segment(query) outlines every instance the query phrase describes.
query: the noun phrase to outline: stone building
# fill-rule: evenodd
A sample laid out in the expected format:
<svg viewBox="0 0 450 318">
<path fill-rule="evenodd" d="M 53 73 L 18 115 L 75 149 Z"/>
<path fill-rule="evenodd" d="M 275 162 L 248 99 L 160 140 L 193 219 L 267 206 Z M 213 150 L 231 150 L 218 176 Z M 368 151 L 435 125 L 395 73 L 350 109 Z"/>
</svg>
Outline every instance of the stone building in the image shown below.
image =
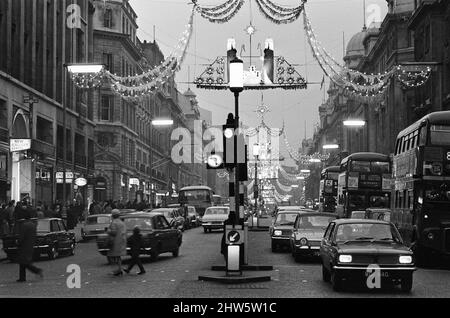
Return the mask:
<svg viewBox="0 0 450 318">
<path fill-rule="evenodd" d="M 32 202 L 43 201 L 49 204 L 57 200 L 77 198 L 80 202 L 86 202 L 86 198 L 92 194 L 88 186 L 78 188 L 73 184 L 76 177 L 88 177 L 94 170 L 93 145 L 94 127 L 92 101 L 88 92 L 76 88 L 65 71 L 65 64 L 91 62 L 93 55 L 92 20 L 95 9 L 91 0 L 68 1 L 64 0 L 1 0 L 0 5 L 0 202 L 12 199 L 30 198 Z M 31 150 L 11 153 L 9 147 L 10 139 L 31 139 Z M 67 172 L 66 191 L 64 196 L 62 172 L 65 168 Z"/>
</svg>

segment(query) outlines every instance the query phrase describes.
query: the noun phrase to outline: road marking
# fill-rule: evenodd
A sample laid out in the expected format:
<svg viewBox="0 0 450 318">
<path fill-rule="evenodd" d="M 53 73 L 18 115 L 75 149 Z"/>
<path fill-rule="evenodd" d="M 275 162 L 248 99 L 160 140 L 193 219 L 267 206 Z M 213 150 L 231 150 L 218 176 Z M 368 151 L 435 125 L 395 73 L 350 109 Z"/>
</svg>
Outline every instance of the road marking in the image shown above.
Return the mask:
<svg viewBox="0 0 450 318">
<path fill-rule="evenodd" d="M 146 280 L 142 280 L 142 283 L 146 283 Z"/>
<path fill-rule="evenodd" d="M 309 281 L 305 280 L 302 280 L 303 283 L 307 283 Z"/>
<path fill-rule="evenodd" d="M 173 279 L 169 281 L 174 282 L 176 281 Z"/>
</svg>

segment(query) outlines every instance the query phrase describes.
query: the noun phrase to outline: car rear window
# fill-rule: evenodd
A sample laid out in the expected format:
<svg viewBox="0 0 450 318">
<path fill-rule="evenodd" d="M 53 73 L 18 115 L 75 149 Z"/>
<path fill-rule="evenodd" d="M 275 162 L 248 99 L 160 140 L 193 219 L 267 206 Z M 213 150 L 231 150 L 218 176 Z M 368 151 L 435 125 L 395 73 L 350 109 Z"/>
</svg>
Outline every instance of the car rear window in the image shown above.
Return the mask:
<svg viewBox="0 0 450 318">
<path fill-rule="evenodd" d="M 229 210 L 225 208 L 216 208 L 212 209 L 207 209 L 205 212 L 205 214 L 210 215 L 215 215 L 228 214 L 228 212 Z"/>
<path fill-rule="evenodd" d="M 150 218 L 144 218 L 140 217 L 142 218 L 125 218 L 124 221 L 126 228 L 129 231 L 133 230 L 134 227 L 137 226 L 142 230 L 149 230 L 153 229 L 152 222 Z"/>
<path fill-rule="evenodd" d="M 295 220 L 298 214 L 299 213 L 279 213 L 276 218 L 275 225 L 294 225 Z"/>
<path fill-rule="evenodd" d="M 50 232 L 50 220 L 38 220 L 37 225 L 37 229 L 35 230 L 39 233 L 43 233 Z"/>
<path fill-rule="evenodd" d="M 324 229 L 324 231 L 329 224 L 329 223 L 335 219 L 335 217 L 325 216 L 319 216 L 315 215 L 317 216 L 301 216 L 298 221 L 298 225 L 297 225 L 299 229 Z"/>
<path fill-rule="evenodd" d="M 104 216 L 100 216 L 96 217 L 88 217 L 86 221 L 87 226 L 88 225 L 97 224 L 107 224 L 111 222 L 110 217 Z"/>
</svg>

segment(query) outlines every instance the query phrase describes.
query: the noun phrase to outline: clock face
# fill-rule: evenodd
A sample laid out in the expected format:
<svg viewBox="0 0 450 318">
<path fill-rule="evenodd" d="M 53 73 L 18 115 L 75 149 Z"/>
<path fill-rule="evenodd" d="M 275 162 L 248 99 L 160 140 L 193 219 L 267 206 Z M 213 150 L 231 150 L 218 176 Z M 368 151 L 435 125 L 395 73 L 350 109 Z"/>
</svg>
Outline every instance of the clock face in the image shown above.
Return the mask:
<svg viewBox="0 0 450 318">
<path fill-rule="evenodd" d="M 221 156 L 217 155 L 210 155 L 208 158 L 207 162 L 210 167 L 216 168 L 220 166 L 223 162 L 223 160 Z"/>
</svg>

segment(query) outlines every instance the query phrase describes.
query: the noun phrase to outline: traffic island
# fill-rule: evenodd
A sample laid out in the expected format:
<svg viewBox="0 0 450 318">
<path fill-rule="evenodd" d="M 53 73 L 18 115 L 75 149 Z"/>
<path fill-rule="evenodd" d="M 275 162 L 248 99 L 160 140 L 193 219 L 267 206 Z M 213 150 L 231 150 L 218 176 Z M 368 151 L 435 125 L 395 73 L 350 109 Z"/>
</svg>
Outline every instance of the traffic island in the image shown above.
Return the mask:
<svg viewBox="0 0 450 318">
<path fill-rule="evenodd" d="M 269 275 L 254 275 L 247 273 L 242 273 L 242 275 L 234 276 L 235 275 L 230 276 L 225 274 L 220 276 L 208 275 L 198 276 L 199 281 L 204 281 L 217 282 L 227 284 L 253 283 L 258 282 L 266 282 L 271 281 L 271 276 Z"/>
</svg>

